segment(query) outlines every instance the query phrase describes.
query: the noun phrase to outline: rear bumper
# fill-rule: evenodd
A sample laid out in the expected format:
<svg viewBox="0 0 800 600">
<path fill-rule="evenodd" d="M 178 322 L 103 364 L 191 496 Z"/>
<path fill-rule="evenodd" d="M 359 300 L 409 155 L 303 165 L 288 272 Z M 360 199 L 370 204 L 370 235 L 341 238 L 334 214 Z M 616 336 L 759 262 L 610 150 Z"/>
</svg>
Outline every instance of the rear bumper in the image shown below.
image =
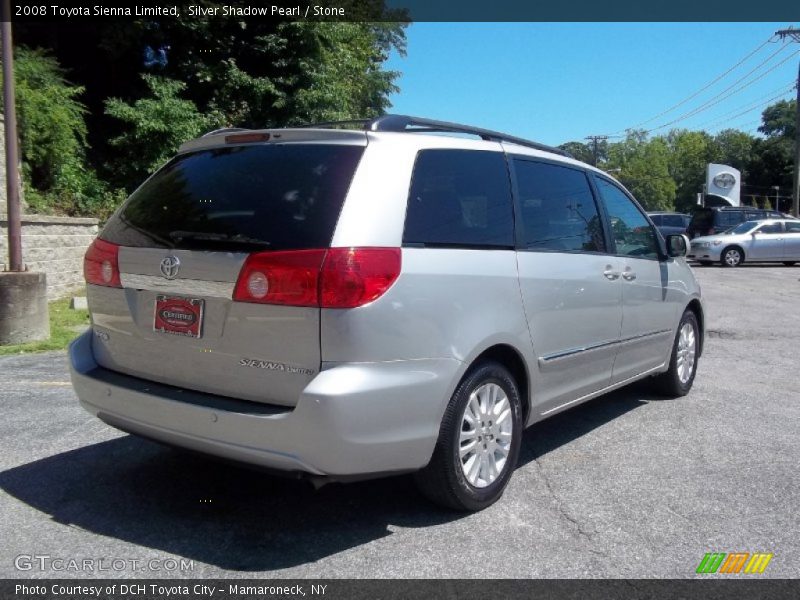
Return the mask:
<svg viewBox="0 0 800 600">
<path fill-rule="evenodd" d="M 74 340 L 69 349 L 71 379 L 80 403 L 86 410 L 119 429 L 169 444 L 225 458 L 280 470 L 343 478 L 419 469 L 427 464 L 433 452 L 443 411 L 462 363 L 453 359 L 431 359 L 377 363 L 336 364 L 323 369 L 302 392 L 297 404 L 293 409 L 236 400 L 163 385 L 116 373 L 98 366 L 92 355 L 91 330 Z"/>
</svg>

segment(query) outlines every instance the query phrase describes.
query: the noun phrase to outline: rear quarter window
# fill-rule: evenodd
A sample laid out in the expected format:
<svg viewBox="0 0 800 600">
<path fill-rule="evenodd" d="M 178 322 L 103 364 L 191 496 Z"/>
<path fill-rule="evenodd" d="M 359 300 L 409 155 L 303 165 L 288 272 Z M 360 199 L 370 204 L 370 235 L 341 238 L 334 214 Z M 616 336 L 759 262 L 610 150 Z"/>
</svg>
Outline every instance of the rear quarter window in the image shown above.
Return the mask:
<svg viewBox="0 0 800 600">
<path fill-rule="evenodd" d="M 140 187 L 108 222 L 101 235 L 104 240 L 126 246 L 222 250 L 319 248 L 329 245 L 350 182 L 364 147 L 329 144 L 269 144 L 215 148 L 176 157 Z"/>
<path fill-rule="evenodd" d="M 408 201 L 403 239 L 403 244 L 449 247 L 509 248 L 514 246 L 513 217 L 510 182 L 504 156 L 501 152 L 442 149 L 419 151 L 414 168 Z"/>
</svg>

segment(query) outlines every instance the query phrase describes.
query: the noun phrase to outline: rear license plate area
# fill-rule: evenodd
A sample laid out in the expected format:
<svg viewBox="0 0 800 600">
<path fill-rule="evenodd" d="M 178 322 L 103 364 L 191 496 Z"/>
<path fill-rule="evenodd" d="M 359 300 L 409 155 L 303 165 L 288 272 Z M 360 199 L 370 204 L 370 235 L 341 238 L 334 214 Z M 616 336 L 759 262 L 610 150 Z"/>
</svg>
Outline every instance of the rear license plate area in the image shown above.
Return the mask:
<svg viewBox="0 0 800 600">
<path fill-rule="evenodd" d="M 154 314 L 153 330 L 158 332 L 195 338 L 200 338 L 202 334 L 202 327 L 204 312 L 204 300 L 200 299 L 161 295 L 156 295 Z"/>
</svg>

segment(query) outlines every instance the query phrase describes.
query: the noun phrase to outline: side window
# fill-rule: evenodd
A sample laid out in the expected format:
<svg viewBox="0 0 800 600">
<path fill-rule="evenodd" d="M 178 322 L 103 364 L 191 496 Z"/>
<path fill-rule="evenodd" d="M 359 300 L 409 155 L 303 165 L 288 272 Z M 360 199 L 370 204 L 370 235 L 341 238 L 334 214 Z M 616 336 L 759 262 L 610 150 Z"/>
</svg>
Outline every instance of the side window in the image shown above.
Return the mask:
<svg viewBox="0 0 800 600">
<path fill-rule="evenodd" d="M 657 226 L 661 226 L 663 224 L 662 221 L 662 215 L 650 215 L 650 218 L 653 223 Z"/>
<path fill-rule="evenodd" d="M 667 226 L 679 228 L 684 226 L 684 222 L 682 217 L 678 215 L 665 215 L 664 217 L 663 224 Z"/>
<path fill-rule="evenodd" d="M 604 179 L 597 177 L 596 181 L 606 207 L 616 247 L 617 254 L 640 258 L 659 258 L 658 244 L 655 232 L 639 209 L 627 195 L 615 185 Z"/>
<path fill-rule="evenodd" d="M 784 223 L 787 233 L 800 233 L 800 221 L 786 221 Z"/>
<path fill-rule="evenodd" d="M 583 171 L 542 162 L 514 159 L 514 165 L 519 193 L 519 200 L 526 247 L 534 250 L 605 252 L 605 247 L 601 220 L 586 176 Z"/>
<path fill-rule="evenodd" d="M 757 230 L 757 233 L 762 233 L 775 234 L 782 233 L 782 228 L 780 223 L 773 223 L 764 225 Z"/>
<path fill-rule="evenodd" d="M 499 152 L 435 149 L 421 151 L 416 160 L 408 202 L 403 240 L 404 243 L 462 247 L 498 247 L 509 248 L 514 246 L 513 215 L 509 177 L 504 155 Z"/>
</svg>

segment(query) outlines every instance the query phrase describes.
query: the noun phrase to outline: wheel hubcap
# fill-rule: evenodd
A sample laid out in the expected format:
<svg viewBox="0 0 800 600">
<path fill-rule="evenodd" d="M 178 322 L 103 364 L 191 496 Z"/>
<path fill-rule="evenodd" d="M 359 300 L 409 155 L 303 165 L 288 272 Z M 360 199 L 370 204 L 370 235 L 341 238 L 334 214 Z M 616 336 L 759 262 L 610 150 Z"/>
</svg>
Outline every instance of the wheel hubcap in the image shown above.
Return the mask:
<svg viewBox="0 0 800 600">
<path fill-rule="evenodd" d="M 468 482 L 476 488 L 483 488 L 494 482 L 504 470 L 510 450 L 513 430 L 513 421 L 510 402 L 505 392 L 498 384 L 487 383 L 478 387 L 471 393 L 462 417 L 462 421 L 459 444 L 459 456 L 463 473 Z"/>
<path fill-rule="evenodd" d="M 734 250 L 730 250 L 725 254 L 725 259 L 726 263 L 732 266 L 736 266 L 740 261 L 740 255 L 738 251 Z"/>
<path fill-rule="evenodd" d="M 691 323 L 684 323 L 681 328 L 678 339 L 677 360 L 677 372 L 681 383 L 686 384 L 689 380 L 694 370 L 696 355 L 696 339 L 695 330 Z"/>
</svg>

